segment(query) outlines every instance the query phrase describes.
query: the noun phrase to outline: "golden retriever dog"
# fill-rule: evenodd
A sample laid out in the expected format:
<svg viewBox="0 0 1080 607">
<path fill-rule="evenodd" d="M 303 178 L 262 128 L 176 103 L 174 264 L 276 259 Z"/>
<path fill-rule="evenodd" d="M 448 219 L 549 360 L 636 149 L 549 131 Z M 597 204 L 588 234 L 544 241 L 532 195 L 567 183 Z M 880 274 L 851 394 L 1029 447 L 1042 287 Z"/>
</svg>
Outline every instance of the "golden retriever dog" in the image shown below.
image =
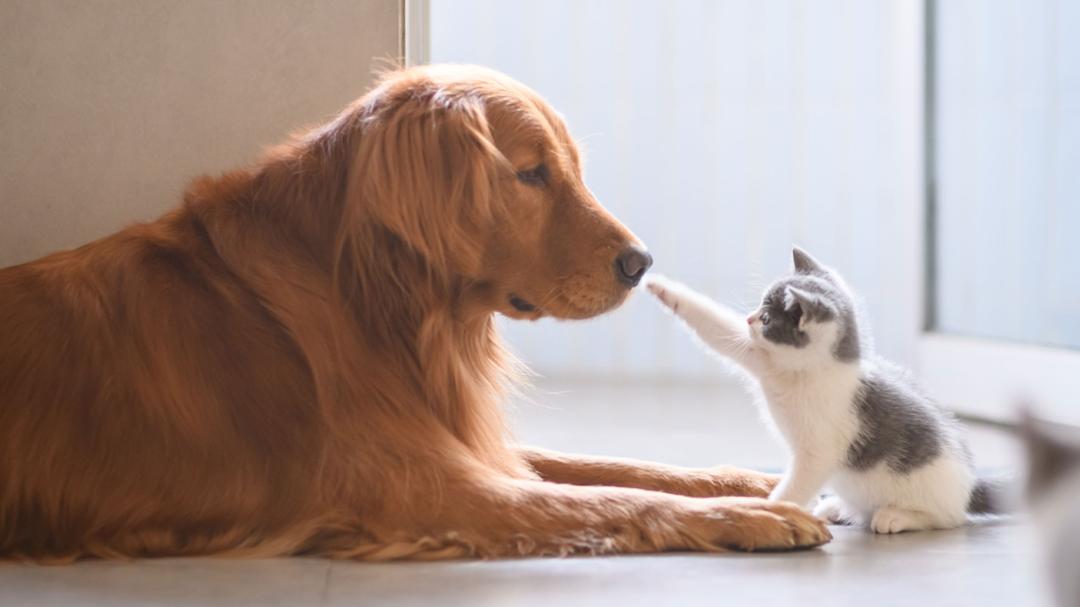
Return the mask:
<svg viewBox="0 0 1080 607">
<path fill-rule="evenodd" d="M 218 554 L 249 556 L 308 554 L 371 560 L 654 552 L 667 550 L 782 549 L 820 545 L 830 538 L 824 525 L 795 506 L 761 499 L 776 482 L 772 475 L 734 469 L 691 470 L 632 461 L 555 454 L 508 444 L 499 401 L 513 369 L 495 331 L 493 314 L 523 319 L 594 317 L 619 305 L 652 262 L 639 241 L 597 202 L 583 183 L 580 156 L 561 118 L 536 93 L 498 73 L 475 67 L 437 66 L 390 72 L 375 88 L 332 121 L 272 150 L 254 167 L 194 181 L 179 208 L 150 223 L 136 225 L 81 247 L 0 271 L 0 555 L 35 560 Z"/>
</svg>

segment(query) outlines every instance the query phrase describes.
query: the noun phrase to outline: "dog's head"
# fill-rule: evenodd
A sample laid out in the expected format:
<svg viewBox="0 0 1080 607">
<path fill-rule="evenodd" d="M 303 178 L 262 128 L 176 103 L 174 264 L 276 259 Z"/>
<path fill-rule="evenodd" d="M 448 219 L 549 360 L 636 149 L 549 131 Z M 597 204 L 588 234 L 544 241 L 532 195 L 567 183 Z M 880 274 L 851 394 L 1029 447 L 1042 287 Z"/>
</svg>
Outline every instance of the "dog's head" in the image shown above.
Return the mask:
<svg viewBox="0 0 1080 607">
<path fill-rule="evenodd" d="M 359 205 L 418 253 L 435 272 L 461 278 L 471 302 L 515 318 L 586 318 L 618 306 L 651 265 L 651 258 L 637 238 L 600 205 L 583 182 L 580 154 L 560 117 L 543 99 L 522 84 L 491 70 L 467 66 L 427 66 L 390 73 L 355 108 L 362 132 L 349 179 L 349 205 Z"/>
</svg>

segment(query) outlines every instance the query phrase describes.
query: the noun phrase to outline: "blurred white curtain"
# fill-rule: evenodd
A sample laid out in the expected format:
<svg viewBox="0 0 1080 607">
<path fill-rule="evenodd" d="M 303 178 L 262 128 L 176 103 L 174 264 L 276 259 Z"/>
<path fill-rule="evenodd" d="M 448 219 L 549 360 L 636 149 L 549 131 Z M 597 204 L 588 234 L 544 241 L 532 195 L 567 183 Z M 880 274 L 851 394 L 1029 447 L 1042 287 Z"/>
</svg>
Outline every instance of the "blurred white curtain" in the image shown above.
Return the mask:
<svg viewBox="0 0 1080 607">
<path fill-rule="evenodd" d="M 430 0 L 431 61 L 481 63 L 506 72 L 537 89 L 560 110 L 587 151 L 586 179 L 601 201 L 642 238 L 656 257 L 656 271 L 676 277 L 729 303 L 750 307 L 766 282 L 788 268 L 791 243 L 798 243 L 843 272 L 867 301 L 881 352 L 909 363 L 921 319 L 921 201 L 922 57 L 921 2 L 698 0 L 551 0 L 543 2 L 509 2 L 494 0 Z M 545 375 L 710 379 L 724 375 L 641 293 L 608 317 L 577 323 L 505 323 L 509 340 L 526 362 Z"/>
</svg>

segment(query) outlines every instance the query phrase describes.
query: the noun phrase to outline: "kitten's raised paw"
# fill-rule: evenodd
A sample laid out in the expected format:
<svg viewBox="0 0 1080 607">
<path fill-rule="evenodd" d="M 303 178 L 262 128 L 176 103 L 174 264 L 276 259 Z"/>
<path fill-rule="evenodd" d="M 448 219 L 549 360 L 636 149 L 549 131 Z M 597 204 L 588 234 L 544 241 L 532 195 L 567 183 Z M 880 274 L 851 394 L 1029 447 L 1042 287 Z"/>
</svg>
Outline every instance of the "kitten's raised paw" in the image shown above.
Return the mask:
<svg viewBox="0 0 1080 607">
<path fill-rule="evenodd" d="M 666 306 L 674 311 L 678 311 L 678 299 L 674 292 L 676 290 L 672 281 L 661 275 L 652 275 L 645 278 L 645 286 L 647 290 Z"/>
</svg>

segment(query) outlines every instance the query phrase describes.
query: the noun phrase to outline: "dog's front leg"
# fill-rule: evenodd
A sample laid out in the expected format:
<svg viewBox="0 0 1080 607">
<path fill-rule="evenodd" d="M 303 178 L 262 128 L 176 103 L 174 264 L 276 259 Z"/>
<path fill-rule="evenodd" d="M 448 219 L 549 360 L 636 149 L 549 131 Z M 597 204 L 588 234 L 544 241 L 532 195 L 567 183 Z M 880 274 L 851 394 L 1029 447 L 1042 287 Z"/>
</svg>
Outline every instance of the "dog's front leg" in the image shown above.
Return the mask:
<svg viewBox="0 0 1080 607">
<path fill-rule="evenodd" d="M 695 498 L 630 488 L 573 486 L 542 481 L 494 477 L 475 482 L 449 482 L 441 487 L 430 487 L 441 494 L 424 498 L 434 509 L 394 515 L 372 526 L 374 541 L 360 546 L 327 551 L 334 556 L 372 560 L 388 559 L 487 558 L 535 555 L 642 553 L 678 550 L 716 551 L 725 550 L 790 549 L 820 545 L 831 538 L 823 522 L 793 505 L 756 498 Z"/>
<path fill-rule="evenodd" d="M 565 454 L 532 447 L 517 447 L 518 454 L 546 481 L 576 485 L 600 485 L 637 488 L 693 497 L 744 496 L 753 497 L 768 497 L 781 477 L 778 475 L 731 467 L 719 467 L 704 469 L 694 469 L 624 458 L 603 457 Z"/>
</svg>

